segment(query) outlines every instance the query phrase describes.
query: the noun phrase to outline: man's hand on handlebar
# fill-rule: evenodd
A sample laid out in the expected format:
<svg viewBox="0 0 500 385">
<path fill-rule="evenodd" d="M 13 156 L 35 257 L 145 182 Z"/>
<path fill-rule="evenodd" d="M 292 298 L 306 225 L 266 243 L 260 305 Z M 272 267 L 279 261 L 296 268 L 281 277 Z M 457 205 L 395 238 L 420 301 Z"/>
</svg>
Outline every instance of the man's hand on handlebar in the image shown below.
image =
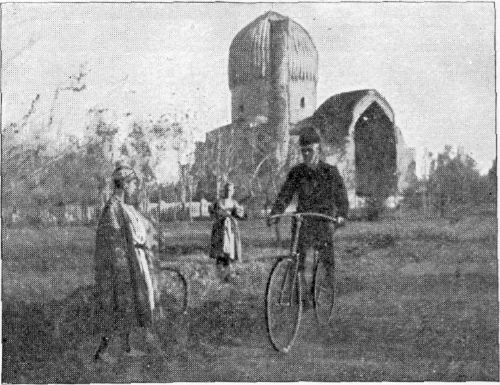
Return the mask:
<svg viewBox="0 0 500 385">
<path fill-rule="evenodd" d="M 334 218 L 330 217 L 330 218 L 335 220 L 335 226 L 337 227 L 341 227 L 345 226 L 346 220 L 343 216 L 338 216 Z M 266 219 L 266 222 L 267 226 L 277 225 L 279 223 L 280 219 L 279 217 L 275 217 L 271 216 Z M 298 215 L 302 214 L 306 216 L 309 215 L 315 215 L 315 213 L 296 213 L 296 215 Z M 320 214 L 318 214 L 318 216 L 322 216 L 328 218 L 329 218 L 328 216 Z M 293 213 L 292 216 L 294 215 Z"/>
</svg>

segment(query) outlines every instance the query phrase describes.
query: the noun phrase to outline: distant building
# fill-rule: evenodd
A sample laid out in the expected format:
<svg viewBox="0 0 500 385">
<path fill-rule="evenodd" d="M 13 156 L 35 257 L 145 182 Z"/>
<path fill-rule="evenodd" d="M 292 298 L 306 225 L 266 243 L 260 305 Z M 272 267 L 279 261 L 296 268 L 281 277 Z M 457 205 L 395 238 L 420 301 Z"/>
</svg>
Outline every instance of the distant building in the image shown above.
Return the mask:
<svg viewBox="0 0 500 385">
<path fill-rule="evenodd" d="M 203 199 L 201 201 L 175 202 L 166 202 L 161 199 L 160 204 L 156 203 L 149 203 L 149 210 L 145 213 L 151 218 L 157 219 L 160 213 L 164 219 L 170 220 L 174 218 L 184 211 L 185 211 L 190 218 L 207 218 L 210 216 L 209 211 L 209 206 L 210 204 L 207 200 Z"/>
<path fill-rule="evenodd" d="M 316 93 L 318 78 L 318 52 L 308 32 L 296 22 L 275 12 L 267 12 L 256 19 L 240 31 L 232 41 L 229 52 L 228 80 L 231 93 L 231 123 L 208 132 L 204 143 L 198 143 L 194 170 L 206 180 L 204 187 L 219 191 L 223 182 L 229 179 L 236 183 L 240 191 L 240 196 L 251 195 L 256 189 L 276 191 L 276 166 L 272 166 L 272 158 L 276 159 L 279 166 L 291 167 L 302 159 L 297 145 L 299 130 L 308 125 L 315 127 L 322 136 L 325 161 L 337 165 L 346 180 L 351 206 L 357 206 L 357 197 L 369 197 L 390 183 L 393 195 L 404 188 L 407 169 L 414 158 L 414 151 L 406 147 L 401 131 L 395 124 L 394 112 L 385 98 L 376 90 L 359 90 L 333 95 L 316 110 Z M 204 191 L 208 195 L 213 191 Z"/>
</svg>

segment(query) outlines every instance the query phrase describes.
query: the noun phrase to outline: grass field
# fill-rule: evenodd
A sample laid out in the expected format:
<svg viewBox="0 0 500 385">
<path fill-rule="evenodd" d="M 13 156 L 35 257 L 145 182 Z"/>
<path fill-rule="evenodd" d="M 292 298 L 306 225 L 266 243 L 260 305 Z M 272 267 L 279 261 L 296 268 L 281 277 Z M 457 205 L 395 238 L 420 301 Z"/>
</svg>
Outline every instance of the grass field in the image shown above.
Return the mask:
<svg viewBox="0 0 500 385">
<path fill-rule="evenodd" d="M 299 336 L 291 353 L 286 355 L 274 351 L 267 339 L 264 320 L 264 294 L 267 277 L 275 257 L 285 252 L 288 233 L 285 223 L 282 230 L 283 246 L 272 242 L 272 231 L 255 219 L 241 224 L 245 261 L 236 267 L 240 275 L 229 284 L 222 284 L 207 253 L 210 230 L 209 221 L 165 225 L 165 251 L 161 256 L 162 260 L 180 267 L 189 279 L 191 287 L 191 303 L 188 316 L 167 320 L 158 327 L 160 351 L 152 351 L 143 359 L 122 358 L 115 366 L 92 363 L 91 356 L 99 337 L 91 334 L 88 304 L 81 304 L 74 331 L 54 337 L 54 320 L 61 308 L 70 301 L 75 290 L 93 284 L 93 255 L 94 229 L 82 227 L 34 229 L 3 229 L 2 255 L 3 339 L 2 381 L 10 383 L 87 382 L 252 381 L 424 381 L 499 381 L 497 223 L 495 210 L 453 221 L 412 216 L 385 218 L 376 223 L 352 222 L 336 234 L 337 297 L 335 317 L 328 331 L 318 329 L 311 310 L 305 312 Z M 141 337 L 137 335 L 134 340 L 143 349 Z"/>
</svg>

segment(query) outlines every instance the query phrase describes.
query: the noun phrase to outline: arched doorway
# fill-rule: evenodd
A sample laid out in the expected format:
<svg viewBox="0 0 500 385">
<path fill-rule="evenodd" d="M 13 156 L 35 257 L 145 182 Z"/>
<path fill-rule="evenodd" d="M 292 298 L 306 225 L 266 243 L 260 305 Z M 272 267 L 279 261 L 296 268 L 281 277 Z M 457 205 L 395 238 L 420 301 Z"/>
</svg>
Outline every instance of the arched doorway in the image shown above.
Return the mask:
<svg viewBox="0 0 500 385">
<path fill-rule="evenodd" d="M 360 116 L 355 125 L 354 133 L 355 151 L 356 183 L 356 195 L 367 199 L 372 207 L 376 210 L 375 216 L 377 215 L 385 199 L 391 195 L 397 187 L 397 158 L 396 141 L 394 125 L 381 107 L 377 102 L 373 102 Z"/>
</svg>

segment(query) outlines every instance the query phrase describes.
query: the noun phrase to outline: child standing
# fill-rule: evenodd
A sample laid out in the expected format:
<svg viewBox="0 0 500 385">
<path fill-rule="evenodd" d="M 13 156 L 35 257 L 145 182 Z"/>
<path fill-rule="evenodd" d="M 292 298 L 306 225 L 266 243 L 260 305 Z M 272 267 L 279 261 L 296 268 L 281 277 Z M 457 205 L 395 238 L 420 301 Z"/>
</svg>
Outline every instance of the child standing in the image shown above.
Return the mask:
<svg viewBox="0 0 500 385">
<path fill-rule="evenodd" d="M 237 219 L 246 219 L 246 214 L 242 206 L 239 205 L 237 201 L 233 199 L 234 191 L 234 184 L 230 183 L 226 183 L 224 187 L 224 196 L 212 205 L 210 209 L 210 213 L 215 220 L 212 228 L 210 257 L 216 259 L 216 264 L 221 274 L 222 279 L 227 282 L 234 274 L 232 267 L 233 262 L 242 260 L 241 241 Z"/>
</svg>

